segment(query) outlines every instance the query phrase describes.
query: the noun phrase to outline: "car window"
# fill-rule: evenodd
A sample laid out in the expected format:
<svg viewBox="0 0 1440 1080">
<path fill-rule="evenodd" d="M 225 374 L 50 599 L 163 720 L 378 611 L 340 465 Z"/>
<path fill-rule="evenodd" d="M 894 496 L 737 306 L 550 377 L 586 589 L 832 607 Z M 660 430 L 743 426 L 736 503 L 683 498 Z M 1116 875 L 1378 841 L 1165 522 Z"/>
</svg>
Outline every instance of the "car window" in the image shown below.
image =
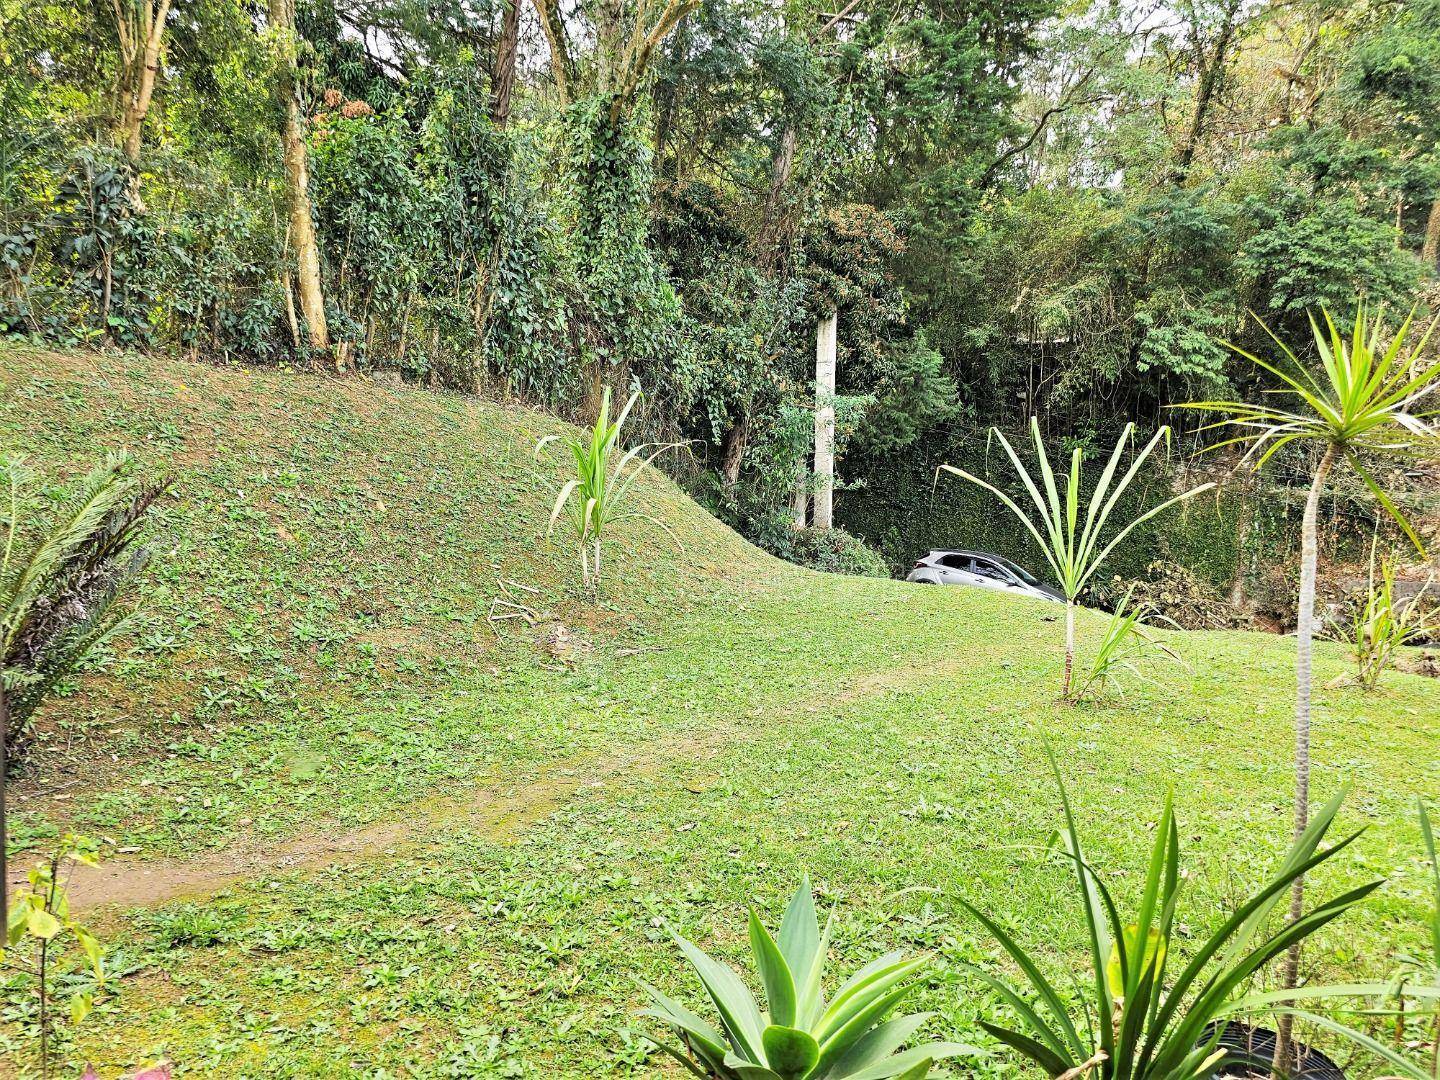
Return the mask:
<svg viewBox="0 0 1440 1080">
<path fill-rule="evenodd" d="M 1011 581 L 1010 576 L 1004 571 L 994 564 L 984 560 L 975 559 L 973 571 L 977 575 L 1007 582 Z"/>
<path fill-rule="evenodd" d="M 968 571 L 971 565 L 971 561 L 969 557 L 955 554 L 949 554 L 942 557 L 938 560 L 941 565 L 951 569 L 962 570 Z"/>
<path fill-rule="evenodd" d="M 1039 585 L 1040 583 L 1037 578 L 1022 567 L 1010 560 L 1006 559 L 1000 559 L 999 562 L 1012 573 L 1022 581 L 1032 585 Z"/>
</svg>

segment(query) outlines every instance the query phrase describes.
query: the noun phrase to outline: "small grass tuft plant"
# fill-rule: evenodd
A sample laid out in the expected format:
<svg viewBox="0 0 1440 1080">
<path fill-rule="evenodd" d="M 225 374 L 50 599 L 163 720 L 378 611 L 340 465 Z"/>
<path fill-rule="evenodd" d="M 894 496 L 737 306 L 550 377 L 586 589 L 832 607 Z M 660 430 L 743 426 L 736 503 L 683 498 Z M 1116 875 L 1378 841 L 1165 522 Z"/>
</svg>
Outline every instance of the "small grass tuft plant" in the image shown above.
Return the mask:
<svg viewBox="0 0 1440 1080">
<path fill-rule="evenodd" d="M 936 1060 L 979 1051 L 958 1043 L 932 1043 L 901 1050 L 930 1015 L 890 1016 L 917 985 L 914 978 L 927 962 L 924 957 L 905 959 L 901 952 L 887 953 L 861 968 L 827 1002 L 823 993 L 824 969 L 833 916 L 821 931 L 808 879 L 804 878 L 784 915 L 778 937 L 772 936 L 752 909 L 749 920 L 750 945 L 769 1011 L 762 1011 L 738 974 L 672 931 L 676 943 L 695 970 L 721 1021 L 718 1028 L 648 984 L 641 984 L 655 1005 L 645 1015 L 665 1022 L 680 1040 L 679 1046 L 654 1037 L 650 1040 L 698 1077 L 723 1080 L 924 1080 Z"/>
<path fill-rule="evenodd" d="M 547 535 L 551 535 L 562 514 L 567 513 L 579 549 L 583 581 L 588 588 L 597 589 L 601 573 L 603 535 L 607 527 L 625 518 L 642 517 L 675 538 L 667 525 L 655 517 L 624 509 L 633 481 L 663 452 L 680 447 L 681 443 L 643 443 L 622 453 L 619 448 L 624 425 L 641 394 L 633 393 L 615 419 L 611 420 L 611 391 L 605 389 L 599 414 L 587 438 L 551 434 L 539 440 L 535 448 L 536 459 L 548 444 L 559 441 L 566 446 L 574 460 L 577 475 L 563 485 L 555 500 L 547 527 Z"/>
<path fill-rule="evenodd" d="M 1430 580 L 1411 598 L 1396 598 L 1395 565 L 1388 559 L 1381 559 L 1378 580 L 1373 556 L 1366 595 L 1353 612 L 1348 628 L 1340 633 L 1352 649 L 1357 665 L 1355 682 L 1367 690 L 1376 690 L 1385 671 L 1393 667 L 1400 649 L 1426 638 L 1440 629 L 1440 618 L 1424 609 L 1422 601 L 1430 586 Z"/>
<path fill-rule="evenodd" d="M 1149 633 L 1149 620 L 1166 621 L 1178 629 L 1172 620 L 1167 619 L 1148 603 L 1132 604 L 1133 588 L 1125 593 L 1116 606 L 1089 669 L 1080 681 L 1073 698 L 1077 701 L 1099 698 L 1113 687 L 1119 692 L 1121 673 L 1127 673 L 1138 680 L 1145 679 L 1135 661 L 1146 655 L 1160 656 L 1183 667 L 1187 666 L 1181 656 L 1165 643 Z"/>
</svg>

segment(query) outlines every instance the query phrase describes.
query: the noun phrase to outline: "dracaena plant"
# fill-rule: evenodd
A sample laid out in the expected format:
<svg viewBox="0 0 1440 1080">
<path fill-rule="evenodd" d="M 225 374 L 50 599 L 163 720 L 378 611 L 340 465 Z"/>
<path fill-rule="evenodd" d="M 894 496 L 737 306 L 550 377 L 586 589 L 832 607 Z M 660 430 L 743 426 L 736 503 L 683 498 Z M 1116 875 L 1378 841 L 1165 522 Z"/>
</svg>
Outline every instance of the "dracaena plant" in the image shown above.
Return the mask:
<svg viewBox="0 0 1440 1080">
<path fill-rule="evenodd" d="M 1409 337 L 1413 318 L 1407 318 L 1387 343 L 1383 320 L 1371 317 L 1364 303 L 1358 304 L 1349 335 L 1342 332 L 1322 309 L 1323 326 L 1311 316 L 1313 347 L 1320 360 L 1320 372 L 1311 371 L 1286 344 L 1267 329 L 1283 357 L 1273 363 L 1237 348 L 1237 352 L 1280 381 L 1283 404 L 1211 401 L 1182 406 L 1225 415 L 1209 427 L 1234 430 L 1234 437 L 1217 442 L 1213 448 L 1239 444 L 1247 446 L 1246 456 L 1259 468 L 1287 445 L 1309 446 L 1317 452 L 1301 523 L 1301 558 L 1296 630 L 1295 835 L 1302 834 L 1308 818 L 1312 663 L 1318 546 L 1317 516 L 1320 501 L 1334 468 L 1344 465 L 1360 478 L 1381 505 L 1423 554 L 1425 548 L 1418 534 L 1362 461 L 1362 454 L 1421 457 L 1440 451 L 1440 366 L 1426 355 L 1433 324 L 1417 341 Z M 1289 1016 L 1281 1019 L 1274 1071 L 1289 1071 Z M 1288 988 L 1299 984 L 1299 948 L 1288 953 L 1281 982 Z M 1297 918 L 1303 906 L 1304 876 L 1293 885 L 1290 918 Z"/>
<path fill-rule="evenodd" d="M 977 1050 L 957 1043 L 930 1043 L 902 1050 L 930 1014 L 892 1015 L 914 988 L 926 958 L 906 958 L 899 951 L 883 955 L 860 969 L 827 1000 L 824 991 L 824 971 L 833 915 L 821 930 L 808 879 L 803 879 L 783 918 L 778 935 L 773 937 L 752 909 L 749 919 L 750 946 L 768 1009 L 762 1010 L 741 976 L 672 930 L 675 941 L 695 971 L 720 1021 L 716 1026 L 646 983 L 642 985 L 654 1004 L 645 1014 L 668 1025 L 679 1044 L 648 1036 L 697 1076 L 722 1080 L 915 1080 L 929 1076 L 934 1061 Z"/>
<path fill-rule="evenodd" d="M 1381 883 L 1375 881 L 1335 896 L 1272 933 L 1267 924 L 1295 877 L 1338 855 L 1360 834 L 1354 833 L 1323 851 L 1319 848 L 1341 803 L 1340 795 L 1329 801 L 1295 841 L 1266 884 L 1232 911 L 1211 934 L 1182 956 L 1176 936 L 1185 889 L 1179 828 L 1168 796 L 1160 817 L 1137 905 L 1127 920 L 1100 872 L 1086 858 L 1063 781 L 1060 786 L 1064 817 L 1058 852 L 1073 873 L 1089 949 L 1090 972 L 1078 980 L 1083 1008 L 1072 1010 L 1068 988 L 1063 993 L 1042 971 L 1040 962 L 993 918 L 966 904 L 1025 975 L 1025 992 L 982 968 L 973 969 L 1015 1013 L 1014 1025 L 981 1022 L 988 1032 L 1054 1077 L 1087 1074 L 1106 1080 L 1197 1080 L 1214 1075 L 1229 1051 L 1220 1045 L 1225 1019 L 1261 1011 L 1275 1004 L 1273 996 L 1242 993 L 1249 979 L 1294 942 L 1304 939 L 1359 902 Z M 1306 987 L 1304 996 L 1319 996 L 1341 990 Z"/>
<path fill-rule="evenodd" d="M 1030 426 L 1039 472 L 1038 483 L 1008 439 L 997 427 L 991 429 L 1011 463 L 1035 510 L 1029 511 L 995 485 L 958 467 L 942 464 L 936 472 L 945 471 L 985 488 L 1013 513 L 1036 542 L 1066 598 L 1064 662 L 1061 697 L 1071 701 L 1075 645 L 1074 611 L 1080 594 L 1114 548 L 1138 526 L 1172 506 L 1214 487 L 1208 482 L 1157 504 L 1107 533 L 1111 518 L 1144 464 L 1161 441 L 1169 437 L 1169 427 L 1161 427 L 1136 455 L 1126 471 L 1119 473 L 1120 462 L 1133 437 L 1134 424 L 1126 425 L 1088 499 L 1082 496 L 1082 450 L 1074 448 L 1062 495 L 1036 420 L 1032 417 Z"/>
<path fill-rule="evenodd" d="M 633 393 L 616 417 L 611 420 L 611 392 L 606 388 L 595 423 L 585 437 L 554 435 L 542 437 L 535 446 L 536 459 L 551 442 L 561 442 L 572 456 L 576 474 L 561 487 L 554 502 L 547 527 L 548 536 L 566 513 L 579 549 L 584 584 L 597 588 L 601 572 L 602 542 L 607 527 L 625 518 L 642 517 L 669 533 L 669 527 L 656 518 L 625 508 L 632 485 L 645 468 L 664 452 L 682 445 L 678 443 L 642 443 L 622 453 L 619 448 L 626 422 L 641 394 Z"/>
</svg>

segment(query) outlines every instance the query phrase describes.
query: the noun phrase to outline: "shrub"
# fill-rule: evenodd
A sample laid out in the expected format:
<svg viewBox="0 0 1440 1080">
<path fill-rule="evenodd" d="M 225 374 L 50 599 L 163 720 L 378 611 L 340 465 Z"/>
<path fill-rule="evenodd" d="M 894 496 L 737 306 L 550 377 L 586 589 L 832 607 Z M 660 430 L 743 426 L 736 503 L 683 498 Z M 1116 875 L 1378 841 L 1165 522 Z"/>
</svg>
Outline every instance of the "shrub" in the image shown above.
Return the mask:
<svg viewBox="0 0 1440 1080">
<path fill-rule="evenodd" d="M 1147 565 L 1145 578 L 1128 582 L 1118 575 L 1112 578 L 1108 586 L 1095 590 L 1106 603 L 1114 603 L 1128 594 L 1137 603 L 1148 607 L 1184 630 L 1244 628 L 1249 626 L 1251 621 L 1245 614 L 1216 594 L 1216 590 L 1201 580 L 1190 568 L 1171 560 L 1157 559 Z"/>
<path fill-rule="evenodd" d="M 795 532 L 791 552 L 792 561 L 825 572 L 867 577 L 890 577 L 890 569 L 882 556 L 863 541 L 844 530 L 835 528 L 825 530 L 806 528 Z"/>
<path fill-rule="evenodd" d="M 35 990 L 37 1050 L 41 1074 L 46 1077 L 53 1075 L 54 1039 L 56 1033 L 55 998 L 60 984 L 77 987 L 68 1000 L 68 1014 L 71 1026 L 78 1026 L 91 1011 L 95 989 L 104 984 L 103 951 L 98 941 L 71 913 L 67 889 L 69 874 L 75 865 L 98 866 L 98 841 L 67 834 L 51 857 L 37 864 L 28 874 L 26 887 L 17 891 L 7 915 L 4 956 L 8 968 L 19 973 L 32 983 Z M 82 971 L 76 971 L 70 944 L 79 947 Z"/>
</svg>

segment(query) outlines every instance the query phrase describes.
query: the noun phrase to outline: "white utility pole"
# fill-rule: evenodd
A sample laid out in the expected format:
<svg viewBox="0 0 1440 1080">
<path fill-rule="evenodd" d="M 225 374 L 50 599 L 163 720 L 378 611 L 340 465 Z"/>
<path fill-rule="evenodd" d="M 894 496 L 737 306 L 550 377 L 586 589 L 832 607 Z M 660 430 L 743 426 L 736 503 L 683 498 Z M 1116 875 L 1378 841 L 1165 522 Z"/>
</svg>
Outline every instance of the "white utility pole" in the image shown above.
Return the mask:
<svg viewBox="0 0 1440 1080">
<path fill-rule="evenodd" d="M 829 530 L 832 526 L 832 514 L 834 479 L 836 357 L 837 339 L 837 312 L 833 309 L 817 324 L 815 395 L 815 444 L 814 469 L 817 479 L 814 501 L 814 528 Z"/>
</svg>

